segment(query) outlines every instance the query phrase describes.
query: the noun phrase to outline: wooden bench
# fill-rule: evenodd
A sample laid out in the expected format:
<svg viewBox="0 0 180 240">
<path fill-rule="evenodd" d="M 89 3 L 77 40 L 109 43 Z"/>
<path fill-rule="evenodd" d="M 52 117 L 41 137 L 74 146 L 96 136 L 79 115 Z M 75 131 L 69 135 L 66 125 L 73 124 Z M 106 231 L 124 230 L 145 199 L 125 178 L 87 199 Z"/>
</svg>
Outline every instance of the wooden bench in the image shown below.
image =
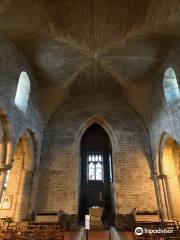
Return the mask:
<svg viewBox="0 0 180 240">
<path fill-rule="evenodd" d="M 40 212 L 35 212 L 34 214 L 34 218 L 35 222 L 49 222 L 58 223 L 59 221 L 59 215 L 60 215 L 58 211 L 38 211 Z"/>
<path fill-rule="evenodd" d="M 139 210 L 136 208 L 135 207 L 133 214 L 134 214 L 134 218 L 135 222 L 161 222 L 161 219 L 160 219 L 158 211 L 147 211 Z"/>
<path fill-rule="evenodd" d="M 63 240 L 64 238 L 64 228 L 62 228 L 61 224 L 45 223 L 41 223 L 31 222 L 27 224 L 21 224 L 20 226 L 18 222 L 17 225 L 19 227 L 15 227 L 16 223 L 11 224 L 7 227 L 8 226 L 4 227 L 1 226 L 0 231 L 0 240 L 27 240 L 31 239 L 40 240 Z"/>
</svg>

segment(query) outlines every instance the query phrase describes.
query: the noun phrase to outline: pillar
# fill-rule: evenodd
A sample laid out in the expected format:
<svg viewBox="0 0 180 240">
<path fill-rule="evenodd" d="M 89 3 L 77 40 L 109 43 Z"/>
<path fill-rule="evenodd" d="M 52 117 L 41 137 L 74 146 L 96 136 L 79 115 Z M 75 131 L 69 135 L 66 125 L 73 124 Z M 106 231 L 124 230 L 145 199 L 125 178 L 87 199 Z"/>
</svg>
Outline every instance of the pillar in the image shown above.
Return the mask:
<svg viewBox="0 0 180 240">
<path fill-rule="evenodd" d="M 178 176 L 174 174 L 175 175 L 169 175 L 165 177 L 165 180 L 167 188 L 167 192 L 169 203 L 170 210 L 171 212 L 171 216 L 172 220 L 176 220 L 180 221 L 180 188 Z"/>
<path fill-rule="evenodd" d="M 163 174 L 159 175 L 159 180 L 158 184 L 160 193 L 161 209 L 162 215 L 163 220 L 166 221 L 171 219 L 171 213 L 170 211 L 168 198 L 166 184 L 165 179 L 165 175 L 161 175 Z"/>
<path fill-rule="evenodd" d="M 28 218 L 31 219 L 32 217 L 32 213 L 35 211 L 36 207 L 37 196 L 38 190 L 39 173 L 39 170 L 35 170 L 32 175 L 32 179 L 31 192 L 29 203 L 28 210 Z"/>
<path fill-rule="evenodd" d="M 19 188 L 17 203 L 15 213 L 15 221 L 18 221 L 27 220 L 28 213 L 28 209 L 30 197 L 31 192 L 32 178 L 32 171 L 29 171 L 23 170 L 22 174 L 21 181 Z"/>
</svg>

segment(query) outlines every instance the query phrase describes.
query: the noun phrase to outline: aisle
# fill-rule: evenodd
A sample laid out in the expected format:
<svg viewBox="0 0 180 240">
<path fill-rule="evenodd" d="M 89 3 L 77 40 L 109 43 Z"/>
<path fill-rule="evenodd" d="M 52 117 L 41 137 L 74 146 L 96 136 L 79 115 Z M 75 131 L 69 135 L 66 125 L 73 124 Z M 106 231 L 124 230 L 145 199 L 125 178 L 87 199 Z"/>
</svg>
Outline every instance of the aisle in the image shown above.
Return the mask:
<svg viewBox="0 0 180 240">
<path fill-rule="evenodd" d="M 89 232 L 89 236 L 88 240 L 109 240 L 109 231 L 104 231 L 106 230 L 102 231 L 96 231 L 94 230 L 93 232 L 93 230 Z"/>
<path fill-rule="evenodd" d="M 78 235 L 78 232 L 70 231 L 66 232 L 64 234 L 64 240 L 73 240 L 77 239 Z"/>
<path fill-rule="evenodd" d="M 119 234 L 122 238 L 123 237 L 128 240 L 133 240 L 133 233 L 131 232 L 126 231 L 123 231 L 119 232 Z"/>
</svg>

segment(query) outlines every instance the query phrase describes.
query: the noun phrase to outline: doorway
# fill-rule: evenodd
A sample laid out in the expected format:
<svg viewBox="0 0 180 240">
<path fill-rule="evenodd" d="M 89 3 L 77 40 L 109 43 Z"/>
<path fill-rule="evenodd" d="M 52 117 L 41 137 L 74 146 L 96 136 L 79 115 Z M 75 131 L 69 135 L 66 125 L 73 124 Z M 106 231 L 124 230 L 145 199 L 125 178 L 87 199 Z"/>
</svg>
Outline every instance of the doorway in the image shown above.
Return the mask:
<svg viewBox="0 0 180 240">
<path fill-rule="evenodd" d="M 160 171 L 160 189 L 162 204 L 162 213 L 164 221 L 171 220 L 179 221 L 180 219 L 180 148 L 176 141 L 172 138 L 168 137 L 163 147 L 162 155 L 160 159 L 159 165 Z"/>
<path fill-rule="evenodd" d="M 1 203 L 0 217 L 4 217 L 5 216 L 13 218 L 14 221 L 21 222 L 19 221 L 30 219 L 32 214 L 30 206 L 30 201 L 32 192 L 31 191 L 32 183 L 33 179 L 34 161 L 34 144 L 33 139 L 30 133 L 26 132 L 19 140 L 16 147 L 13 157 L 13 165 L 11 170 L 8 170 L 5 178 Z"/>
<path fill-rule="evenodd" d="M 80 221 L 84 220 L 85 215 L 89 213 L 89 208 L 97 206 L 103 208 L 103 223 L 111 225 L 113 224 L 114 208 L 112 198 L 113 200 L 113 183 L 112 160 L 112 153 L 111 143 L 109 137 L 104 129 L 98 124 L 94 123 L 88 128 L 82 137 L 81 142 L 81 173 L 80 196 L 80 200 L 79 213 Z"/>
</svg>

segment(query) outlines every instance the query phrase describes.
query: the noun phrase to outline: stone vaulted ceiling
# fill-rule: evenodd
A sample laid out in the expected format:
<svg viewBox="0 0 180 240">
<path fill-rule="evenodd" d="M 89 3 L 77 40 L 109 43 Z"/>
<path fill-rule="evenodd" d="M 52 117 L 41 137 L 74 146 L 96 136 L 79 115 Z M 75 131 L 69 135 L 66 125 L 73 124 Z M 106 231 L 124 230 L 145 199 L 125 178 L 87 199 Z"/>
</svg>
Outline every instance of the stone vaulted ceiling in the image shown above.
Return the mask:
<svg viewBox="0 0 180 240">
<path fill-rule="evenodd" d="M 121 94 L 123 88 L 127 88 L 131 84 L 141 84 L 142 79 L 151 80 L 153 75 L 157 72 L 161 64 L 168 55 L 170 50 L 178 44 L 180 37 L 180 0 L 65 0 L 0 0 L 0 35 L 13 41 L 23 52 L 29 61 L 34 70 L 41 90 L 40 95 L 44 102 L 48 95 L 49 101 L 46 107 L 48 111 L 47 115 L 50 115 L 61 102 L 69 97 L 84 93 L 93 92 L 113 92 Z M 107 89 L 111 84 L 111 91 Z"/>
</svg>

